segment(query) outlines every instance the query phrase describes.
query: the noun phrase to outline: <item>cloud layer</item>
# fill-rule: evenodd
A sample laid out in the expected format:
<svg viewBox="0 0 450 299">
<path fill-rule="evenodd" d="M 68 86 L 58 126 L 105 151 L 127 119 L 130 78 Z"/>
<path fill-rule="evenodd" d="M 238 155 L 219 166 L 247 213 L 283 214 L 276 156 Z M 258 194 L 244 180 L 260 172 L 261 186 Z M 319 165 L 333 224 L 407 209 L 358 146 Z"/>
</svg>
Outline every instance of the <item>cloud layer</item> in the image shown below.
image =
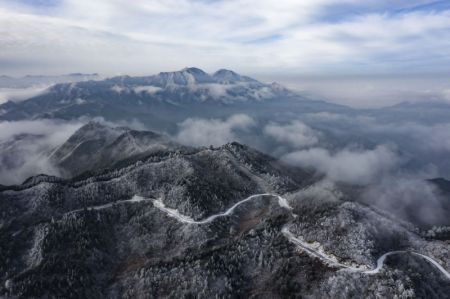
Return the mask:
<svg viewBox="0 0 450 299">
<path fill-rule="evenodd" d="M 284 160 L 299 166 L 314 169 L 324 174 L 330 179 L 337 182 L 342 182 L 356 184 L 367 184 L 376 182 L 384 174 L 388 173 L 398 164 L 399 159 L 393 150 L 384 145 L 378 145 L 374 150 L 352 149 L 344 149 L 333 153 L 323 148 L 314 148 L 290 153 L 283 157 Z"/>
<path fill-rule="evenodd" d="M 50 155 L 56 148 L 62 144 L 80 127 L 90 121 L 94 121 L 99 122 L 111 127 L 124 126 L 134 129 L 141 130 L 145 129 L 144 125 L 138 121 L 134 120 L 130 121 L 120 121 L 113 123 L 97 117 L 92 119 L 84 118 L 71 121 L 44 119 L 24 121 L 4 121 L 0 122 L 0 184 L 6 185 L 15 184 L 21 184 L 25 179 L 38 174 L 43 174 L 61 176 L 60 171 L 52 165 L 49 160 Z"/>
<path fill-rule="evenodd" d="M 50 120 L 34 120 L 32 121 L 8 121 L 0 122 L 0 184 L 8 185 L 11 184 L 19 184 L 32 175 L 43 173 L 51 175 L 59 175 L 59 171 L 51 165 L 48 159 L 48 155 L 51 151 L 69 138 L 82 124 L 78 121 L 70 122 Z"/>
<path fill-rule="evenodd" d="M 447 71 L 450 60 L 447 54 L 450 49 L 450 6 L 443 1 L 405 0 L 394 1 L 316 0 L 295 1 L 245 0 L 222 1 L 170 0 L 104 0 L 16 1 L 0 0 L 0 68 L 6 72 L 44 72 L 89 71 L 111 74 L 118 73 L 144 73 L 183 68 L 187 63 L 211 70 L 226 66 L 245 73 L 278 72 L 313 72 L 340 73 L 344 72 Z"/>
<path fill-rule="evenodd" d="M 215 119 L 204 119 L 190 118 L 179 124 L 179 131 L 176 137 L 177 141 L 183 144 L 193 146 L 210 146 L 208 145 L 219 146 L 229 142 L 236 141 L 239 139 L 236 133 L 243 130 L 246 130 L 255 125 L 255 121 L 250 117 L 244 114 L 236 114 L 225 120 Z"/>
<path fill-rule="evenodd" d="M 450 220 L 448 216 L 448 199 L 440 193 L 434 185 L 422 179 L 413 178 L 406 176 L 400 176 L 394 177 L 390 176 L 383 179 L 379 184 L 375 184 L 367 188 L 362 197 L 366 202 L 419 225 L 426 226 L 433 226 L 450 225 Z"/>
<path fill-rule="evenodd" d="M 299 148 L 311 146 L 317 144 L 319 141 L 318 135 L 320 134 L 303 123 L 299 121 L 293 121 L 288 124 L 284 125 L 275 123 L 271 123 L 265 126 L 263 131 L 267 135 L 271 137 L 281 144 L 285 143 L 293 146 Z"/>
<path fill-rule="evenodd" d="M 10 101 L 16 102 L 25 100 L 38 95 L 45 93 L 45 92 L 48 87 L 49 86 L 45 86 L 44 87 L 40 87 L 18 88 L 0 88 L 0 104 Z"/>
</svg>

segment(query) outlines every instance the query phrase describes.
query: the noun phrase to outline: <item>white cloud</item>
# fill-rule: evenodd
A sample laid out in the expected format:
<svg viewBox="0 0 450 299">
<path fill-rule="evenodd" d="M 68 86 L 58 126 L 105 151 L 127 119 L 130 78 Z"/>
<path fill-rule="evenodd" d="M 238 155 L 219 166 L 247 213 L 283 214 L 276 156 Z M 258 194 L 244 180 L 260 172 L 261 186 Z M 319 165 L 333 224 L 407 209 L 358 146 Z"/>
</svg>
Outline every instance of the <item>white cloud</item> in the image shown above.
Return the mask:
<svg viewBox="0 0 450 299">
<path fill-rule="evenodd" d="M 302 167 L 312 168 L 324 174 L 333 181 L 360 184 L 365 184 L 376 181 L 382 175 L 390 171 L 399 163 L 399 159 L 392 149 L 384 145 L 378 145 L 374 150 L 351 149 L 345 149 L 334 153 L 322 148 L 314 148 L 290 153 L 283 157 L 284 160 Z"/>
<path fill-rule="evenodd" d="M 148 85 L 149 86 L 137 86 L 132 89 L 137 93 L 146 92 L 144 93 L 152 94 L 157 92 L 161 90 L 161 88 L 160 87 Z"/>
<path fill-rule="evenodd" d="M 18 88 L 0 88 L 0 104 L 2 104 L 9 101 L 17 102 L 22 101 L 35 96 L 40 95 L 46 92 L 48 86 L 43 86 L 45 87 L 40 86 L 40 87 Z"/>
<path fill-rule="evenodd" d="M 118 93 L 127 92 L 128 90 L 127 88 L 116 85 L 115 84 L 112 88 L 111 86 L 111 90 Z"/>
<path fill-rule="evenodd" d="M 69 122 L 49 120 L 36 120 L 32 121 L 6 121 L 0 122 L 0 184 L 20 184 L 30 176 L 42 173 L 53 175 L 59 175 L 58 170 L 49 162 L 48 157 L 49 152 L 69 138 L 82 124 L 77 121 Z"/>
<path fill-rule="evenodd" d="M 205 146 L 212 145 L 217 146 L 222 145 L 228 142 L 236 141 L 237 137 L 235 132 L 245 130 L 255 125 L 255 121 L 250 117 L 244 114 L 236 114 L 225 120 L 215 119 L 199 119 L 191 118 L 187 119 L 180 124 L 180 129 L 176 137 L 176 140 L 181 143 L 186 145 L 197 146 L 201 145 Z"/>
<path fill-rule="evenodd" d="M 352 69 L 367 71 L 393 69 L 401 70 L 404 65 L 420 68 L 426 67 L 447 69 L 449 61 L 446 54 L 450 48 L 450 13 L 446 11 L 399 11 L 403 8 L 422 3 L 422 1 L 397 1 L 393 5 L 391 1 L 321 0 L 296 1 L 242 0 L 231 1 L 147 0 L 128 1 L 122 0 L 64 0 L 48 9 L 25 6 L 16 1 L 0 1 L 0 63 L 8 61 L 8 70 L 32 69 L 36 72 L 46 66 L 51 72 L 79 68 L 83 71 L 100 71 L 106 73 L 146 73 L 169 69 L 179 69 L 189 64 L 213 70 L 225 66 L 248 72 L 271 71 L 280 70 L 296 72 L 300 68 L 304 71 L 345 70 Z M 335 5 L 347 5 L 346 11 L 360 10 L 357 17 L 353 14 L 344 15 L 336 21 L 333 13 Z"/>
<path fill-rule="evenodd" d="M 87 103 L 87 101 L 81 98 L 77 98 L 76 100 L 75 98 L 75 102 L 77 105 L 81 105 Z"/>
<path fill-rule="evenodd" d="M 106 121 L 102 117 L 97 117 L 92 119 L 88 118 L 70 121 L 45 119 L 37 120 L 13 121 L 4 121 L 0 122 L 0 184 L 6 185 L 11 184 L 19 184 L 29 177 L 35 175 L 43 173 L 50 175 L 61 175 L 59 171 L 48 159 L 52 151 L 67 140 L 75 131 L 90 120 L 104 124 L 111 127 L 124 126 L 138 130 L 146 130 L 145 126 L 137 120 L 125 121 L 119 121 L 114 123 Z M 84 100 L 80 99 L 79 103 L 82 104 Z"/>
<path fill-rule="evenodd" d="M 385 178 L 378 184 L 369 186 L 361 197 L 367 202 L 379 208 L 383 209 L 404 219 L 420 225 L 449 225 L 448 214 L 444 208 L 448 199 L 440 194 L 434 185 L 421 178 L 408 177 L 409 176 L 393 176 Z"/>
<path fill-rule="evenodd" d="M 281 143 L 286 143 L 298 148 L 308 147 L 317 144 L 319 140 L 318 136 L 320 134 L 306 125 L 299 121 L 293 121 L 288 124 L 282 125 L 275 123 L 271 123 L 265 126 L 263 130 L 265 134 L 269 136 L 277 141 Z"/>
<path fill-rule="evenodd" d="M 414 149 L 419 149 L 428 152 L 429 157 L 430 156 L 434 155 L 428 151 L 445 151 L 450 152 L 450 123 L 440 123 L 427 125 L 420 122 L 402 121 L 400 118 L 398 122 L 392 123 L 382 123 L 370 118 L 355 118 L 352 122 L 358 124 L 360 130 L 369 136 L 374 136 L 375 134 L 386 135 L 390 138 L 394 135 L 406 137 L 411 143 Z M 430 115 L 430 122 L 432 119 Z"/>
<path fill-rule="evenodd" d="M 81 126 L 81 123 L 77 121 L 71 122 L 67 122 L 51 120 L 31 120 L 29 121 L 4 121 L 0 122 L 0 140 L 4 141 L 16 135 L 24 134 L 41 135 L 47 135 L 52 136 L 50 140 L 60 141 L 66 137 L 68 133 L 72 133 Z"/>
<path fill-rule="evenodd" d="M 233 87 L 235 85 L 228 85 L 213 83 L 209 83 L 205 84 L 201 84 L 200 87 L 205 88 L 207 91 L 208 89 L 209 94 L 214 97 L 217 98 L 223 97 L 227 95 L 227 90 Z"/>
</svg>

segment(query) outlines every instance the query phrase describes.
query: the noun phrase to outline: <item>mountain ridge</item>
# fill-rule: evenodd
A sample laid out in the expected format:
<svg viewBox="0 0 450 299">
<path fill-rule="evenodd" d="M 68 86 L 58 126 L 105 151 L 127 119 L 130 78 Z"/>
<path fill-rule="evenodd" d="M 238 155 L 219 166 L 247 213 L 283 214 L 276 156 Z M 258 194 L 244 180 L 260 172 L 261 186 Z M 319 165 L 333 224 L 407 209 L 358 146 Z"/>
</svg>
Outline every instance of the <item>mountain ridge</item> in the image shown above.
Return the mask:
<svg viewBox="0 0 450 299">
<path fill-rule="evenodd" d="M 153 130 L 170 132 L 177 128 L 177 124 L 190 117 L 227 117 L 237 112 L 257 115 L 264 114 L 275 109 L 287 114 L 294 108 L 303 112 L 326 111 L 348 111 L 349 108 L 324 102 L 310 100 L 295 93 L 277 84 L 266 84 L 245 76 L 240 75 L 230 70 L 222 69 L 211 75 L 197 68 L 187 68 L 182 70 L 173 72 L 162 72 L 156 75 L 139 77 L 121 76 L 95 81 L 87 81 L 56 84 L 49 88 L 45 94 L 39 95 L 20 102 L 6 102 L 0 106 L 0 120 L 13 121 L 27 119 L 72 119 L 101 117 L 111 122 L 137 120 Z"/>
<path fill-rule="evenodd" d="M 295 294 L 307 297 L 348 297 L 356 292 L 364 297 L 375 293 L 381 296 L 412 294 L 441 297 L 448 292 L 446 277 L 423 258 L 405 253 L 388 256 L 382 270 L 374 265 L 384 252 L 412 250 L 431 257 L 447 269 L 450 263 L 445 257 L 446 247 L 441 242 L 423 239 L 411 228 L 351 200 L 351 195 L 332 185 L 324 185 L 320 176 L 286 164 L 239 143 L 229 143 L 216 148 L 207 147 L 151 154 L 115 169 L 106 169 L 100 174 L 86 174 L 72 180 L 40 175 L 29 179 L 24 185 L 0 189 L 0 209 L 4 212 L 0 229 L 0 248 L 5 258 L 0 260 L 0 295 L 8 297 L 122 298 L 147 297 L 184 297 L 193 294 L 208 298 L 218 294 L 224 297 L 242 296 L 247 298 L 263 292 L 269 298 L 280 298 Z M 361 272 L 341 271 L 340 265 L 362 265 Z M 276 202 L 267 193 L 283 195 L 283 202 Z M 171 216 L 176 212 L 183 219 L 190 219 L 191 225 Z M 364 267 L 375 270 L 373 275 L 364 271 Z M 395 279 L 403 288 L 391 283 Z M 96 124 L 87 125 L 96 128 Z"/>
<path fill-rule="evenodd" d="M 61 172 L 67 176 L 71 177 L 79 175 L 85 171 L 104 168 L 110 166 L 124 159 L 130 159 L 134 156 L 144 155 L 165 150 L 173 150 L 180 149 L 182 146 L 174 142 L 166 136 L 149 131 L 139 131 L 124 127 L 111 127 L 92 121 L 77 130 L 69 139 L 52 152 L 49 157 L 52 164 L 58 167 Z"/>
</svg>

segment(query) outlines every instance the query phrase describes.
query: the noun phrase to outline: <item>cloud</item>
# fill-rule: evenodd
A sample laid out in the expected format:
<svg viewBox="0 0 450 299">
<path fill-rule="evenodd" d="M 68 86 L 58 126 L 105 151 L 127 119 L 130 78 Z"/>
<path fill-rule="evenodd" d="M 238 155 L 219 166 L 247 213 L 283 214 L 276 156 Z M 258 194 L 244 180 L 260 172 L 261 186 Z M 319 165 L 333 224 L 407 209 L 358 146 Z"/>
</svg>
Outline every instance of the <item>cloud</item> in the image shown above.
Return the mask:
<svg viewBox="0 0 450 299">
<path fill-rule="evenodd" d="M 161 88 L 160 87 L 148 85 L 149 86 L 137 86 L 133 88 L 133 89 L 135 93 L 140 93 L 144 92 L 149 94 L 153 94 L 161 90 Z M 117 86 L 114 86 L 115 90 L 117 90 Z M 120 88 L 119 91 L 120 93 Z"/>
<path fill-rule="evenodd" d="M 418 123 L 408 122 L 403 123 L 389 124 L 374 124 L 368 128 L 377 133 L 389 132 L 391 134 L 395 134 L 407 136 L 416 144 L 415 149 L 419 149 L 425 151 L 442 151 L 450 153 L 450 123 L 442 123 L 431 125 L 426 125 Z"/>
<path fill-rule="evenodd" d="M 22 101 L 35 96 L 40 95 L 46 92 L 48 86 L 43 86 L 45 87 L 40 86 L 40 87 L 18 88 L 0 88 L 0 104 L 2 104 L 9 101 L 17 102 Z"/>
<path fill-rule="evenodd" d="M 404 150 L 422 151 L 428 153 L 424 156 L 430 156 L 437 152 L 450 152 L 450 123 L 442 121 L 450 107 L 446 110 L 438 108 L 429 108 L 419 106 L 419 108 L 407 108 L 409 113 L 416 112 L 418 116 L 422 112 L 421 119 L 414 121 L 407 117 L 405 118 L 399 113 L 392 115 L 398 119 L 383 122 L 375 117 L 366 117 L 362 116 L 338 118 L 338 114 L 327 119 L 327 115 L 319 114 L 310 114 L 310 119 L 328 122 L 329 125 L 346 123 L 345 124 L 356 128 L 356 130 L 347 129 L 349 134 L 363 134 L 368 138 L 374 141 L 388 140 L 401 146 L 406 147 Z"/>
<path fill-rule="evenodd" d="M 255 125 L 255 121 L 250 117 L 244 114 L 236 114 L 225 120 L 215 119 L 203 119 L 189 118 L 179 124 L 179 131 L 175 138 L 179 142 L 186 145 L 197 146 L 201 145 L 204 146 L 212 145 L 217 146 L 222 145 L 228 142 L 236 141 L 238 138 L 235 132 L 246 130 Z"/>
<path fill-rule="evenodd" d="M 447 203 L 448 199 L 441 195 L 434 185 L 422 179 L 404 175 L 400 176 L 389 176 L 385 178 L 377 184 L 374 184 L 368 187 L 361 196 L 364 201 L 398 216 L 417 225 L 431 226 L 450 225 L 450 221 L 448 217 L 448 211 L 443 206 L 450 207 Z"/>
<path fill-rule="evenodd" d="M 450 123 L 446 123 L 433 125 L 424 125 L 416 123 L 405 123 L 389 126 L 382 126 L 377 130 L 379 131 L 384 128 L 389 130 L 389 132 L 393 132 L 399 134 L 403 134 L 407 136 L 410 136 L 413 141 L 417 144 L 416 148 L 424 150 L 433 151 L 444 151 L 450 154 Z"/>
<path fill-rule="evenodd" d="M 0 184 L 19 184 L 32 175 L 43 173 L 51 175 L 59 175 L 59 171 L 48 161 L 47 157 L 51 150 L 52 150 L 69 138 L 83 123 L 76 121 L 70 122 L 51 120 L 34 120 L 32 121 L 6 121 L 0 122 Z"/>
<path fill-rule="evenodd" d="M 385 145 L 380 145 L 371 150 L 355 149 L 344 149 L 334 153 L 322 148 L 314 148 L 293 152 L 286 155 L 281 158 L 290 163 L 303 167 L 314 169 L 324 174 L 330 179 L 337 182 L 341 182 L 357 184 L 366 184 L 375 182 L 382 175 L 387 173 L 400 163 L 399 158 L 391 148 Z"/>
<path fill-rule="evenodd" d="M 275 123 L 271 123 L 265 126 L 263 130 L 264 133 L 274 139 L 278 142 L 282 143 L 286 143 L 295 147 L 300 148 L 311 146 L 317 144 L 319 141 L 318 135 L 320 134 L 303 123 L 299 121 L 293 121 L 286 125 L 282 125 Z"/>
<path fill-rule="evenodd" d="M 293 90 L 312 97 L 357 108 L 379 108 L 394 105 L 405 101 L 412 102 L 427 102 L 431 101 L 440 102 L 450 102 L 450 76 L 446 74 L 429 75 L 425 74 L 385 75 L 369 75 L 350 76 L 339 76 L 335 75 L 323 76 L 304 76 L 286 75 L 280 76 L 277 80 Z"/>
<path fill-rule="evenodd" d="M 140 122 L 136 120 L 111 122 L 107 121 L 100 117 L 93 118 L 81 118 L 73 121 L 42 119 L 41 120 L 13 121 L 4 121 L 0 122 L 0 184 L 6 185 L 13 184 L 19 184 L 29 177 L 35 175 L 43 173 L 49 175 L 61 176 L 60 170 L 51 164 L 48 158 L 53 150 L 62 144 L 78 129 L 89 121 L 93 121 L 101 123 L 110 127 L 123 126 L 138 130 L 146 130 L 145 126 Z"/>
<path fill-rule="evenodd" d="M 0 68 L 13 72 L 58 72 L 80 68 L 84 71 L 100 71 L 108 74 L 121 73 L 145 73 L 168 69 L 180 69 L 188 63 L 211 70 L 225 66 L 249 73 L 272 72 L 296 72 L 301 69 L 305 72 L 346 72 L 350 71 L 377 72 L 389 70 L 447 70 L 450 33 L 450 12 L 445 9 L 407 9 L 423 1 L 399 1 L 313 0 L 301 1 L 285 0 L 275 3 L 269 0 L 206 1 L 186 0 L 138 0 L 131 3 L 124 0 L 100 0 L 96 1 L 80 0 L 62 0 L 48 6 L 25 5 L 23 1 L 3 1 L 0 5 Z"/>
<path fill-rule="evenodd" d="M 4 141 L 13 137 L 17 135 L 24 134 L 41 135 L 52 136 L 54 141 L 59 141 L 66 136 L 68 132 L 73 132 L 81 126 L 81 123 L 77 121 L 72 122 L 68 122 L 55 120 L 31 120 L 29 121 L 4 121 L 0 122 L 0 140 Z M 61 130 L 56 129 L 60 128 Z"/>
</svg>

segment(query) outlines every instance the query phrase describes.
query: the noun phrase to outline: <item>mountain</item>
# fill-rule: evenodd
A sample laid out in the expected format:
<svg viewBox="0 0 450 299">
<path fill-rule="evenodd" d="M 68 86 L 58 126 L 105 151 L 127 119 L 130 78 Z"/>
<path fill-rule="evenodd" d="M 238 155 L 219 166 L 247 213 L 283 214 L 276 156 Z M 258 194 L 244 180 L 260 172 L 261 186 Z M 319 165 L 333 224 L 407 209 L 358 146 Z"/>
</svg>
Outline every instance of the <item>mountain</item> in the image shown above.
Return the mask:
<svg viewBox="0 0 450 299">
<path fill-rule="evenodd" d="M 15 134 L 0 141 L 0 182 L 4 184 L 15 184 L 23 182 L 28 177 L 43 173 L 50 175 L 56 175 L 68 178 L 79 175 L 86 171 L 97 172 L 105 168 L 114 167 L 123 160 L 136 159 L 143 155 L 169 150 L 176 150 L 184 147 L 171 140 L 167 136 L 148 131 L 133 130 L 126 127 L 113 127 L 92 121 L 80 128 L 67 139 L 62 139 L 63 135 L 57 136 L 46 133 L 38 134 L 31 134 L 25 133 Z M 54 129 L 59 128 L 56 123 Z"/>
<path fill-rule="evenodd" d="M 235 113 L 247 113 L 251 115 L 266 115 L 276 110 L 282 113 L 281 117 L 295 109 L 304 113 L 318 111 L 347 111 L 348 108 L 324 102 L 309 100 L 277 84 L 266 84 L 245 76 L 241 76 L 230 70 L 220 70 L 211 75 L 197 68 L 187 68 L 174 72 L 163 72 L 156 75 L 140 77 L 120 76 L 98 81 L 85 81 L 81 82 L 57 84 L 50 88 L 45 93 L 20 102 L 8 102 L 0 105 L 0 120 L 13 120 L 47 118 L 56 119 L 71 119 L 101 117 L 108 121 L 129 120 L 138 120 L 151 129 L 159 131 L 167 131 L 176 128 L 178 123 L 189 117 L 226 117 Z"/>
<path fill-rule="evenodd" d="M 114 167 L 115 163 L 125 159 L 129 159 L 141 155 L 146 155 L 160 151 L 174 150 L 182 147 L 171 140 L 168 137 L 148 131 L 140 131 L 134 130 L 124 127 L 113 128 L 96 122 L 91 122 L 83 126 L 72 135 L 69 139 L 50 154 L 50 162 L 58 168 L 61 173 L 68 177 L 76 176 L 86 171 L 100 169 L 108 167 Z"/>
<path fill-rule="evenodd" d="M 217 83 L 215 84 L 231 85 L 241 83 L 255 83 L 258 85 L 263 86 L 264 84 L 245 76 L 242 76 L 230 70 L 221 69 L 211 75 L 198 68 L 192 67 L 186 68 L 179 71 L 171 72 L 162 72 L 156 75 L 143 77 L 134 77 L 124 76 L 111 78 L 110 81 L 123 85 L 133 85 L 154 86 L 162 88 L 172 87 L 189 86 L 193 88 L 195 85 L 210 84 Z"/>
<path fill-rule="evenodd" d="M 168 148 L 143 155 L 95 173 L 89 173 L 70 179 L 41 175 L 31 178 L 21 185 L 0 187 L 0 296 L 7 298 L 137 298 L 238 297 L 271 298 L 294 297 L 302 298 L 397 297 L 444 298 L 450 293 L 448 245 L 431 237 L 422 237 L 414 226 L 386 213 L 359 203 L 344 189 L 322 180 L 321 176 L 286 164 L 239 143 L 231 143 L 215 148 Z M 129 129 L 109 129 L 92 122 L 79 130 L 58 151 L 57 157 L 68 155 L 75 159 L 79 156 L 106 150 Z M 76 150 L 80 141 L 82 145 L 83 151 Z"/>
<path fill-rule="evenodd" d="M 238 74 L 233 71 L 224 69 L 220 69 L 213 74 L 213 77 L 217 82 L 225 84 L 232 84 L 240 82 L 257 82 L 257 81 L 251 78 L 246 76 L 242 76 Z"/>
</svg>

